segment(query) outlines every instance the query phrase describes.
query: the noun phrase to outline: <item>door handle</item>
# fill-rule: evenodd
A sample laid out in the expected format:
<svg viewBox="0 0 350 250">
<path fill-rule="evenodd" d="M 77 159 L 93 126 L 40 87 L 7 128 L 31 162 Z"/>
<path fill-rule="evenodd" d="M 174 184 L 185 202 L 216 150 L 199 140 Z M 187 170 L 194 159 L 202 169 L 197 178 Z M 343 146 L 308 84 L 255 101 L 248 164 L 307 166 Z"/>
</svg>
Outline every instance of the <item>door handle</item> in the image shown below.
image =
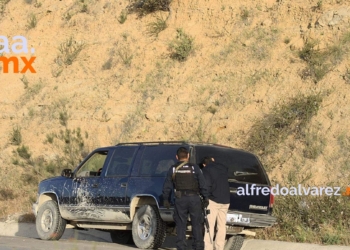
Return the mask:
<svg viewBox="0 0 350 250">
<path fill-rule="evenodd" d="M 94 188 L 98 187 L 98 184 L 94 183 L 92 185 L 93 189 Z"/>
<path fill-rule="evenodd" d="M 238 189 L 236 188 L 230 188 L 230 193 L 232 193 L 236 194 Z"/>
<path fill-rule="evenodd" d="M 127 185 L 127 183 L 121 183 L 121 187 L 126 187 Z"/>
</svg>

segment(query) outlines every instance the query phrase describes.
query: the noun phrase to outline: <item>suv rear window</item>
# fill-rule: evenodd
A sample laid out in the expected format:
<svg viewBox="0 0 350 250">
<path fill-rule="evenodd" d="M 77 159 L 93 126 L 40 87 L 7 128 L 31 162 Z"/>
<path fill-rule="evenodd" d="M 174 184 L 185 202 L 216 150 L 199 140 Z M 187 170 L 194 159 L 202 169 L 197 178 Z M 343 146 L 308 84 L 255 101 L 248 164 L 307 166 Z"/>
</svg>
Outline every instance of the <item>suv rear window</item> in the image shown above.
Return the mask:
<svg viewBox="0 0 350 250">
<path fill-rule="evenodd" d="M 229 177 L 230 181 L 237 182 L 253 183 L 262 184 L 269 184 L 262 169 L 261 163 L 255 155 L 250 153 L 230 148 L 215 146 L 196 146 L 196 160 L 198 165 L 204 156 L 214 157 L 215 161 L 224 165 L 228 167 L 229 171 Z"/>
</svg>

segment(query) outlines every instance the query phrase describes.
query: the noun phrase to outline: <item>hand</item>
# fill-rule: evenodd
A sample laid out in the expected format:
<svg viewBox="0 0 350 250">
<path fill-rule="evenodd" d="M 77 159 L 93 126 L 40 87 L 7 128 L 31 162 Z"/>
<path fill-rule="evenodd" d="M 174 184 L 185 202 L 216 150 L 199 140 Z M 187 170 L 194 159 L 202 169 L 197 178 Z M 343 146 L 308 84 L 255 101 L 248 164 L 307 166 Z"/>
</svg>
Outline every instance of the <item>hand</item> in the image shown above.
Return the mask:
<svg viewBox="0 0 350 250">
<path fill-rule="evenodd" d="M 170 208 L 170 204 L 168 200 L 165 200 L 163 204 L 164 204 L 164 208 L 165 206 L 168 210 Z"/>
<path fill-rule="evenodd" d="M 206 197 L 203 201 L 203 205 L 205 208 L 208 207 L 209 203 L 209 199 L 207 198 Z"/>
</svg>

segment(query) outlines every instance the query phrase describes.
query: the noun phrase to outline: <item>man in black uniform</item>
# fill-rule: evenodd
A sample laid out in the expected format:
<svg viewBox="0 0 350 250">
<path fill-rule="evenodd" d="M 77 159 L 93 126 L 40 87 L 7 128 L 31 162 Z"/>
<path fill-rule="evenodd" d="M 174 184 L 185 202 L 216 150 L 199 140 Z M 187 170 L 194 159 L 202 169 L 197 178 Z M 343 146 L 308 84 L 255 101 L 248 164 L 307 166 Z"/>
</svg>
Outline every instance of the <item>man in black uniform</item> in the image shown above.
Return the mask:
<svg viewBox="0 0 350 250">
<path fill-rule="evenodd" d="M 203 204 L 206 208 L 209 205 L 208 192 L 205 182 L 204 176 L 198 165 L 193 164 L 188 162 L 189 158 L 189 153 L 186 148 L 180 147 L 177 151 L 176 157 L 178 161 L 178 163 L 172 166 L 169 170 L 164 185 L 163 189 L 164 207 L 170 208 L 169 198 L 171 190 L 174 188 L 175 194 L 175 201 L 174 220 L 176 224 L 176 228 L 177 238 L 176 242 L 177 250 L 185 250 L 187 246 L 186 243 L 186 234 L 188 214 L 190 214 L 193 240 L 192 249 L 199 250 L 204 250 L 203 228 L 204 218 L 202 212 L 202 203 L 200 195 L 203 197 Z"/>
</svg>

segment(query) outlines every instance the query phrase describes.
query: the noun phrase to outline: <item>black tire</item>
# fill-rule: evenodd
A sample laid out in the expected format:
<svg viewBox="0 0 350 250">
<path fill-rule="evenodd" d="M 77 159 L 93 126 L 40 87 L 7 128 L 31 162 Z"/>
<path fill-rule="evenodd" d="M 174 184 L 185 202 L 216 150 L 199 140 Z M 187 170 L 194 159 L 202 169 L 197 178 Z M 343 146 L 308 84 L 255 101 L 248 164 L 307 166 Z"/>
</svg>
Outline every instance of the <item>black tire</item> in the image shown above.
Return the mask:
<svg viewBox="0 0 350 250">
<path fill-rule="evenodd" d="M 132 231 L 130 230 L 112 230 L 114 231 L 110 231 L 110 233 L 111 239 L 113 243 L 122 244 L 134 244 L 132 236 Z"/>
<path fill-rule="evenodd" d="M 132 224 L 132 234 L 135 245 L 139 248 L 144 249 L 157 249 L 161 247 L 165 239 L 166 235 L 166 225 L 164 221 L 160 218 L 159 212 L 156 206 L 145 205 L 138 209 L 134 217 Z"/>
<path fill-rule="evenodd" d="M 244 237 L 243 237 L 239 235 L 235 235 L 235 236 L 230 237 L 227 241 L 224 249 L 227 250 L 239 250 L 241 249 L 244 242 Z"/>
<path fill-rule="evenodd" d="M 65 230 L 66 226 L 66 221 L 62 218 L 56 201 L 50 200 L 42 204 L 39 208 L 38 213 L 36 217 L 36 229 L 39 236 L 42 240 L 59 240 L 62 236 Z"/>
</svg>

